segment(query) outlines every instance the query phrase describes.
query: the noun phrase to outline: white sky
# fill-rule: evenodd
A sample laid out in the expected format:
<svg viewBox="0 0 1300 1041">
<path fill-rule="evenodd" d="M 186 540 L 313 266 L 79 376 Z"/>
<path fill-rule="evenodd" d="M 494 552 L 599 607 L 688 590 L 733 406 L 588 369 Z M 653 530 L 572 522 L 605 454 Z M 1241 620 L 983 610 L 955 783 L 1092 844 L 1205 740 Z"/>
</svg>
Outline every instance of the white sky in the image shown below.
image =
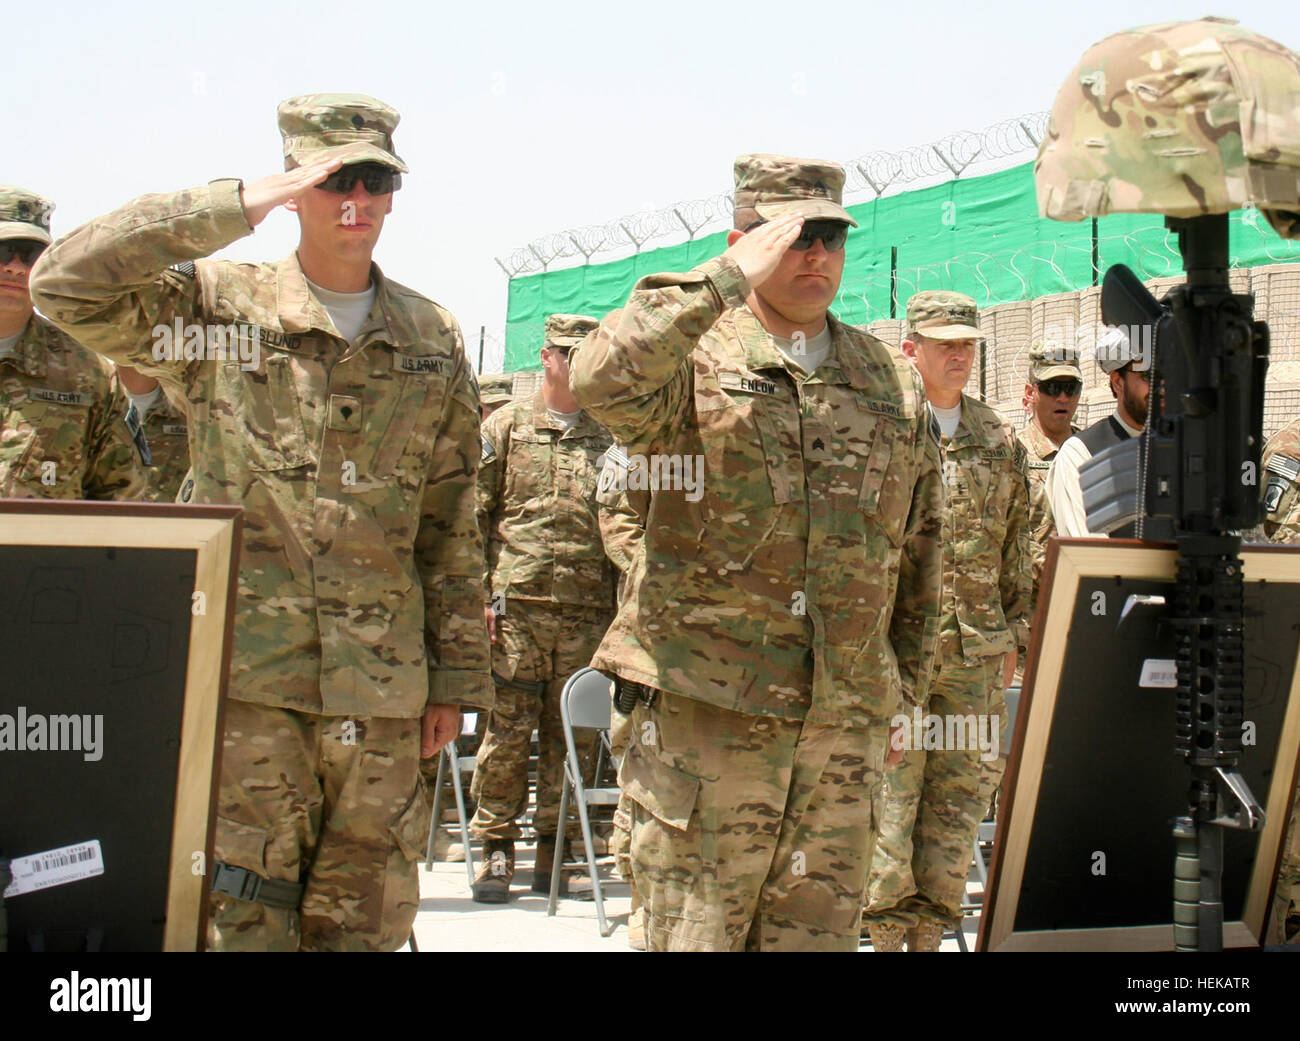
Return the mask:
<svg viewBox="0 0 1300 1041">
<path fill-rule="evenodd" d="M 1157 21 L 1222 14 L 1292 47 L 1300 47 L 1300 7 L 1277 0 L 1242 2 L 1216 12 L 1156 0 L 1093 0 L 1087 3 L 995 2 L 982 9 L 953 2 L 851 3 L 465 3 L 429 5 L 316 1 L 300 6 L 228 0 L 218 6 L 151 2 L 39 4 L 17 0 L 5 13 L 8 101 L 0 181 L 34 189 L 56 201 L 55 235 L 142 193 L 177 189 L 228 175 L 253 180 L 282 168 L 275 108 L 284 97 L 319 91 L 364 92 L 383 98 L 402 113 L 395 146 L 411 167 L 375 254 L 384 272 L 453 310 L 475 355 L 480 324 L 489 330 L 487 369 L 499 368 L 508 279 L 493 260 L 540 236 L 727 190 L 735 155 L 760 150 L 846 160 L 874 150 L 899 150 L 1050 106 L 1060 84 L 1088 46 L 1116 30 Z M 221 255 L 250 260 L 279 259 L 297 243 L 296 218 L 283 210 Z"/>
</svg>

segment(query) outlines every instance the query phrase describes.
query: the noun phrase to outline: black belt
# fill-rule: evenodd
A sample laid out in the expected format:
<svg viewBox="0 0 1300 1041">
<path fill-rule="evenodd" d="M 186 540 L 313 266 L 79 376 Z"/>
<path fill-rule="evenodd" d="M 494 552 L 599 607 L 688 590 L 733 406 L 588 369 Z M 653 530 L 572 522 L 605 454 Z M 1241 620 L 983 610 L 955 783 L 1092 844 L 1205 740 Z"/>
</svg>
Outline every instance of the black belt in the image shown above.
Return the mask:
<svg viewBox="0 0 1300 1041">
<path fill-rule="evenodd" d="M 298 909 L 305 885 L 299 883 L 268 879 L 246 869 L 232 866 L 217 860 L 210 887 L 210 892 L 228 895 L 244 901 L 260 903 L 270 907 Z"/>
</svg>

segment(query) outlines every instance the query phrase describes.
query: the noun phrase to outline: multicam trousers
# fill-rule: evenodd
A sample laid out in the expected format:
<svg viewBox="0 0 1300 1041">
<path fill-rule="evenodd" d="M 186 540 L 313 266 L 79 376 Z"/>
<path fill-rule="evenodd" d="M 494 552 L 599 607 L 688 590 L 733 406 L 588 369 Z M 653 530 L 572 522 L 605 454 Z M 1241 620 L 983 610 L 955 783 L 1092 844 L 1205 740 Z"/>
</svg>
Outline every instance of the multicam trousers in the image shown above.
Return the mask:
<svg viewBox="0 0 1300 1041">
<path fill-rule="evenodd" d="M 471 793 L 478 805 L 470 826 L 473 836 L 485 840 L 515 840 L 523 836 L 518 821 L 527 810 L 528 786 L 527 772 L 532 731 L 538 730 L 537 806 L 532 826 L 539 837 L 556 835 L 565 751 L 559 700 L 565 681 L 581 668 L 587 667 L 611 619 L 608 611 L 544 602 L 507 600 L 505 613 L 496 619 L 496 634 L 492 650 L 492 669 L 497 682 L 496 699 L 478 753 Z M 537 692 L 523 689 L 523 685 L 545 685 Z M 577 835 L 576 824 L 569 833 Z"/>
<path fill-rule="evenodd" d="M 419 903 L 417 867 L 427 841 L 430 810 L 418 769 L 421 719 L 335 718 L 231 700 L 227 703 L 216 834 L 215 859 L 270 879 L 305 883 L 299 909 L 276 907 L 223 895 L 210 896 L 209 950 L 371 950 L 394 951 L 407 940 Z"/>
<path fill-rule="evenodd" d="M 619 777 L 631 811 L 630 859 L 636 892 L 644 902 L 646 942 L 649 950 L 855 950 L 874 828 L 873 810 L 884 769 L 888 728 L 854 729 L 746 715 L 661 692 L 653 707 L 637 705 L 630 720 L 631 738 Z"/>
<path fill-rule="evenodd" d="M 922 741 L 920 735 L 906 746 L 903 762 L 886 775 L 879 808 L 880 826 L 871 865 L 866 919 L 914 928 L 922 918 L 954 927 L 960 920 L 975 835 L 1004 772 L 1007 739 L 1005 696 L 1001 678 L 1002 656 L 994 656 L 974 666 L 944 662 L 933 684 L 926 716 L 939 719 L 981 717 L 998 730 L 997 755 L 992 756 L 975 741 L 975 747 L 932 749 L 909 747 Z M 970 733 L 969 728 L 944 729 L 944 733 Z"/>
</svg>

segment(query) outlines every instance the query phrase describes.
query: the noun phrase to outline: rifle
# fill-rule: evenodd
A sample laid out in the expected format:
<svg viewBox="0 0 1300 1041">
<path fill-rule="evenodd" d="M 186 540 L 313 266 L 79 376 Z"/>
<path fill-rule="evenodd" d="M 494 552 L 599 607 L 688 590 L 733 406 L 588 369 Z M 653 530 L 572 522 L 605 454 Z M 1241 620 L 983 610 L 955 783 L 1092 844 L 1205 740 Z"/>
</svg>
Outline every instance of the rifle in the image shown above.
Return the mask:
<svg viewBox="0 0 1300 1041">
<path fill-rule="evenodd" d="M 1176 542 L 1178 560 L 1169 620 L 1175 635 L 1177 668 L 1175 750 L 1190 767 L 1189 814 L 1175 820 L 1174 922 L 1176 950 L 1222 950 L 1222 828 L 1257 830 L 1265 815 L 1237 768 L 1241 756 L 1244 680 L 1241 533 L 1260 522 L 1259 475 L 1269 335 L 1266 323 L 1253 319 L 1253 296 L 1233 293 L 1228 284 L 1228 216 L 1220 215 L 1166 219 L 1166 225 L 1176 233 L 1188 278 L 1158 302 L 1126 266 L 1112 266 L 1104 276 L 1101 301 L 1104 321 L 1142 335 L 1151 346 L 1151 395 L 1146 429 L 1136 444 L 1118 445 L 1096 457 L 1104 468 L 1111 453 L 1139 463 L 1130 519 L 1111 506 L 1111 526 L 1135 518 L 1138 537 Z"/>
</svg>

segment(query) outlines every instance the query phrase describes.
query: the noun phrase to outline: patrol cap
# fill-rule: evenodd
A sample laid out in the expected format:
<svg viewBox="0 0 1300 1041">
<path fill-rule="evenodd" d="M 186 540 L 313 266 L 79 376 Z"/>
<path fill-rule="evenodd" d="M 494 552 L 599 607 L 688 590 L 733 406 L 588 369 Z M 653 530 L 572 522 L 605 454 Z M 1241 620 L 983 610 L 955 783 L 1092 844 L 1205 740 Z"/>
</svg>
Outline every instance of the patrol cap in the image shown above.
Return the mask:
<svg viewBox="0 0 1300 1041">
<path fill-rule="evenodd" d="M 908 301 L 906 316 L 906 327 L 909 332 L 915 332 L 932 339 L 947 340 L 980 339 L 984 336 L 978 326 L 978 309 L 973 298 L 956 292 L 935 290 L 916 293 Z"/>
<path fill-rule="evenodd" d="M 55 207 L 52 202 L 34 193 L 18 187 L 0 185 L 0 240 L 25 239 L 39 241 L 48 245 L 53 241 L 50 232 L 50 215 Z"/>
<path fill-rule="evenodd" d="M 503 404 L 512 400 L 513 376 L 506 374 L 485 374 L 478 377 L 480 396 L 480 402 L 486 405 Z"/>
<path fill-rule="evenodd" d="M 598 320 L 589 316 L 568 314 L 554 314 L 546 317 L 544 331 L 544 347 L 572 347 L 579 343 L 591 332 L 600 326 Z"/>
<path fill-rule="evenodd" d="M 1029 378 L 1035 382 L 1061 378 L 1082 380 L 1082 373 L 1078 362 L 1077 351 L 1074 347 L 1054 342 L 1035 341 L 1031 346 L 1029 352 Z"/>
<path fill-rule="evenodd" d="M 774 220 L 790 213 L 801 212 L 807 221 L 822 220 L 841 221 L 855 227 L 859 226 L 841 205 L 845 174 L 843 167 L 831 161 L 766 154 L 746 154 L 738 157 L 734 164 L 734 212 L 739 217 L 747 210 L 755 212 L 757 219 Z M 753 220 L 736 220 L 737 227 L 746 226 Z"/>
<path fill-rule="evenodd" d="M 294 97 L 281 102 L 278 109 L 278 125 L 283 138 L 283 147 L 286 171 L 317 159 L 339 157 L 345 165 L 365 162 L 377 162 L 404 173 L 409 172 L 407 165 L 395 154 L 392 135 L 400 119 L 399 113 L 392 107 L 370 96 L 359 94 L 315 94 Z"/>
<path fill-rule="evenodd" d="M 1129 336 L 1121 327 L 1110 327 L 1098 338 L 1095 348 L 1095 356 L 1098 364 L 1105 373 L 1109 374 L 1118 370 L 1133 362 L 1135 370 L 1145 370 L 1148 366 L 1145 358 L 1140 350 L 1134 349 Z"/>
</svg>

